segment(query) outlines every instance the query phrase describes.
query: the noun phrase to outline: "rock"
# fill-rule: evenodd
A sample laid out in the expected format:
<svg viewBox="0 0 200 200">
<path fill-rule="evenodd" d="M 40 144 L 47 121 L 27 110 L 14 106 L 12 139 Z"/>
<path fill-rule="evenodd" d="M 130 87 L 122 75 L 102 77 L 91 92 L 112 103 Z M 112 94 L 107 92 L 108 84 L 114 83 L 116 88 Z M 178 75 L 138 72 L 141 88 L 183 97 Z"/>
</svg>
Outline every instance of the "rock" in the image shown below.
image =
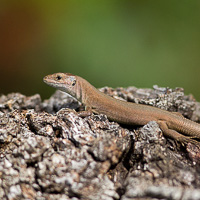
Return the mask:
<svg viewBox="0 0 200 200">
<path fill-rule="evenodd" d="M 28 97 L 18 93 L 14 93 L 0 96 L 0 199 L 69 199 L 75 200 L 82 199 L 122 200 L 141 199 L 200 199 L 199 150 L 189 144 L 184 146 L 168 138 L 163 137 L 162 133 L 157 123 L 152 121 L 142 127 L 121 125 L 117 123 L 109 121 L 105 115 L 91 115 L 84 118 L 79 117 L 76 111 L 82 110 L 81 104 L 71 97 L 58 91 L 50 99 L 42 102 L 39 94 Z M 154 86 L 154 89 L 138 89 L 134 87 L 113 89 L 106 87 L 99 90 L 121 100 L 151 105 L 174 112 L 178 111 L 186 117 L 195 121 L 200 121 L 200 103 L 196 102 L 192 96 L 185 96 L 182 88 L 171 89 Z"/>
</svg>

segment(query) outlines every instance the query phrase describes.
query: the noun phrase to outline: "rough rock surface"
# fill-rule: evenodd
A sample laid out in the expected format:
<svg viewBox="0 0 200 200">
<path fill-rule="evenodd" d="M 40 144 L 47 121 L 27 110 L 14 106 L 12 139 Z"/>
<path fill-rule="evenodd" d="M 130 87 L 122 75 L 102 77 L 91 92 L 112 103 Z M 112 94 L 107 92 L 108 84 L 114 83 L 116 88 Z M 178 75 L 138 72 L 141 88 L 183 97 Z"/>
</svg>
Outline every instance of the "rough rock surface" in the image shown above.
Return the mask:
<svg viewBox="0 0 200 200">
<path fill-rule="evenodd" d="M 74 200 L 83 199 L 121 200 L 144 199 L 195 199 L 200 199 L 200 154 L 198 148 L 190 144 L 184 146 L 170 139 L 164 137 L 157 123 L 152 121 L 142 127 L 126 126 L 109 121 L 105 115 L 93 115 L 83 118 L 79 117 L 76 112 L 82 109 L 81 104 L 67 94 L 57 91 L 49 100 L 41 101 L 40 94 L 29 97 L 16 93 L 0 96 L 0 199 L 10 200 L 19 199 L 55 200 L 70 199 Z M 182 88 L 171 89 L 154 86 L 154 89 L 138 89 L 134 87 L 113 89 L 105 87 L 99 90 L 121 100 L 150 105 L 171 111 L 178 111 L 186 117 L 200 123 L 200 104 L 191 95 L 185 96 Z"/>
</svg>

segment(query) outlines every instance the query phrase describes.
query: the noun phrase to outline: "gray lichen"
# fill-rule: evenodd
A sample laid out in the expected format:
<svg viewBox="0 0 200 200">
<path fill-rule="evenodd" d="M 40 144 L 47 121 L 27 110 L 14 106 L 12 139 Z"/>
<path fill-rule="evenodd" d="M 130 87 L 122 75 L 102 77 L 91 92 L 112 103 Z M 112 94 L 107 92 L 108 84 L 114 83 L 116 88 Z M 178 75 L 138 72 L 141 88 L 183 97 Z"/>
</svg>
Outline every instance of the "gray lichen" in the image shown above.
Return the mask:
<svg viewBox="0 0 200 200">
<path fill-rule="evenodd" d="M 104 200 L 121 199 L 126 200 L 138 198 L 143 199 L 200 199 L 200 191 L 199 154 L 199 150 L 190 145 L 184 146 L 163 136 L 157 122 L 150 122 L 143 127 L 125 126 L 109 121 L 105 115 L 93 115 L 83 118 L 79 117 L 76 111 L 82 109 L 80 103 L 64 93 L 58 91 L 48 100 L 42 101 L 39 95 L 28 97 L 18 93 L 14 93 L 0 96 L 0 199 L 53 199 L 70 199 L 74 200 L 83 199 L 100 199 Z M 185 96 L 182 89 L 160 88 L 154 85 L 154 89 L 138 89 L 134 87 L 113 89 L 105 87 L 100 90 L 112 96 L 127 101 L 151 105 L 171 111 L 179 111 L 186 117 L 196 121 L 200 121 L 200 104 L 191 96 Z"/>
</svg>

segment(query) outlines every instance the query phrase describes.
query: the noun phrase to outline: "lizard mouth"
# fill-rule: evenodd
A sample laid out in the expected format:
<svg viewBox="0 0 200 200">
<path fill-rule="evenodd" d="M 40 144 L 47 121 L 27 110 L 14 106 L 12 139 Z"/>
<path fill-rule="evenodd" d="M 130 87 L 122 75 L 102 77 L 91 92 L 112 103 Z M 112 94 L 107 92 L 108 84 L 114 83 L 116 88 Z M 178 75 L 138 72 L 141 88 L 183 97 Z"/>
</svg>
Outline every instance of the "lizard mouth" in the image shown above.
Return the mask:
<svg viewBox="0 0 200 200">
<path fill-rule="evenodd" d="M 43 79 L 44 83 L 48 84 L 46 85 L 54 86 L 55 84 L 55 83 L 52 79 L 47 76 L 46 75 Z"/>
</svg>

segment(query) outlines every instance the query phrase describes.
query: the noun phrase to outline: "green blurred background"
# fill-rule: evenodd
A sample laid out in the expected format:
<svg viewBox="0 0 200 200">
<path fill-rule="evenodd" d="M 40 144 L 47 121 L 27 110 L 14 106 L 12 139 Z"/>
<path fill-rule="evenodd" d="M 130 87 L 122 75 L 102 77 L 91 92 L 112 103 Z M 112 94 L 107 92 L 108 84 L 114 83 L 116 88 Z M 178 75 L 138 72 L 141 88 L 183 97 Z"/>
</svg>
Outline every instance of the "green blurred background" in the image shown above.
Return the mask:
<svg viewBox="0 0 200 200">
<path fill-rule="evenodd" d="M 85 0 L 62 0 L 58 1 L 28 0 L 1 0 L 0 9 L 0 93 L 6 94 L 12 92 L 19 92 L 26 95 L 41 94 L 42 98 L 47 98 L 56 90 L 44 84 L 42 80 L 43 76 L 57 72 L 68 72 L 82 76 L 97 87 L 109 86 L 114 87 L 120 86 L 124 87 L 128 86 L 145 87 L 151 88 L 155 84 L 165 87 L 184 87 L 186 94 L 192 93 L 200 101 L 199 87 L 200 83 L 200 0 L 185 1 L 171 0 L 166 1 L 154 0 L 97 0 L 93 1 Z"/>
</svg>

